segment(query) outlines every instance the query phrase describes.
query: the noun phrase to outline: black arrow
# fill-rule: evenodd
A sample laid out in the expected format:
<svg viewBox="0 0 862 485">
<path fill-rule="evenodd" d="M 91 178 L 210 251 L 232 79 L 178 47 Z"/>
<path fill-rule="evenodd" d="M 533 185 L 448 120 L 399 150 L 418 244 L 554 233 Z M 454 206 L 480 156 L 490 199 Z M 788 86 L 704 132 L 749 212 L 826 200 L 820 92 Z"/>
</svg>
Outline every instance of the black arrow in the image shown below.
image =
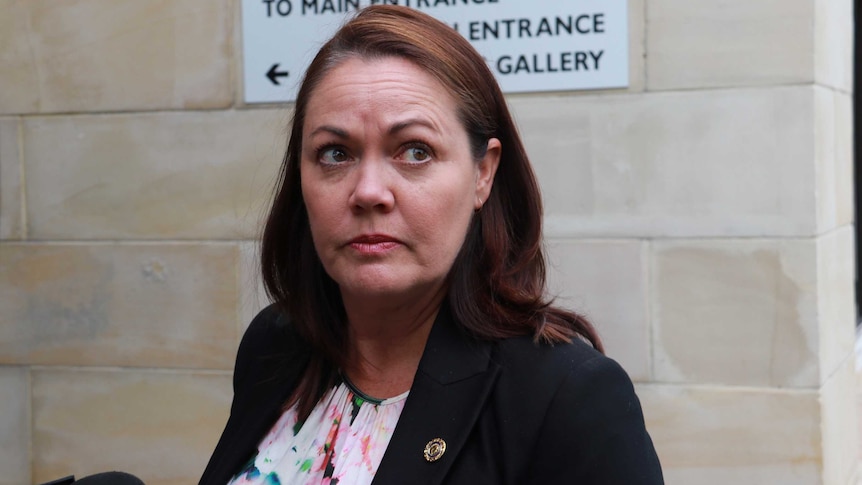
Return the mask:
<svg viewBox="0 0 862 485">
<path fill-rule="evenodd" d="M 279 72 L 277 71 L 279 64 L 277 63 L 272 65 L 272 66 L 269 70 L 266 75 L 269 80 L 275 85 L 280 85 L 279 80 L 278 82 L 278 77 L 285 77 L 289 76 L 289 72 L 285 71 L 286 72 Z"/>
</svg>

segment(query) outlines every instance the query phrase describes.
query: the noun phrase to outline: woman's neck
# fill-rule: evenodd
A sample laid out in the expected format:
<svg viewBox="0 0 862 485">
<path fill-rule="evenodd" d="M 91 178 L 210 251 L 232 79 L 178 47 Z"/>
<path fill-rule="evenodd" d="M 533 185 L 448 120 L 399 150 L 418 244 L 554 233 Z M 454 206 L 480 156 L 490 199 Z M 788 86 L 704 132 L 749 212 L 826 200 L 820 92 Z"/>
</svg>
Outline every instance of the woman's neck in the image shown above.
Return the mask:
<svg viewBox="0 0 862 485">
<path fill-rule="evenodd" d="M 412 303 L 393 304 L 391 299 L 378 305 L 371 304 L 373 300 L 344 298 L 344 304 L 348 320 L 349 350 L 344 371 L 352 383 L 364 393 L 379 398 L 387 398 L 401 394 L 410 388 L 432 327 L 445 294 L 444 288 L 440 288 L 421 297 L 411 299 Z"/>
</svg>

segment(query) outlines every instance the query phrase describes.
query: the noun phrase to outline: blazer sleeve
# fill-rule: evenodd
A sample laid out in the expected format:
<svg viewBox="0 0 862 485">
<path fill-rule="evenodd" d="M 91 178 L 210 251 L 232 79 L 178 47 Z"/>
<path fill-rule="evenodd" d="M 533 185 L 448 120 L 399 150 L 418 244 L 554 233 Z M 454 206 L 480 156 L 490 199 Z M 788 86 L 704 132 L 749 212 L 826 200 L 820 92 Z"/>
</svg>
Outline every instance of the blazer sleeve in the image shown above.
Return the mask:
<svg viewBox="0 0 862 485">
<path fill-rule="evenodd" d="M 278 412 L 280 401 L 271 399 L 282 395 L 275 385 L 263 385 L 273 380 L 278 366 L 272 364 L 274 360 L 267 357 L 291 348 L 278 325 L 278 311 L 271 305 L 257 315 L 244 333 L 237 354 L 233 377 L 233 386 L 234 394 L 228 419 L 225 427 L 200 481 L 201 484 L 226 483 L 232 475 L 256 448 L 259 438 L 259 431 L 272 424 L 263 419 L 257 419 L 266 412 L 261 409 L 263 403 L 267 408 Z M 258 422 L 262 426 L 253 426 Z"/>
<path fill-rule="evenodd" d="M 237 398 L 242 398 L 249 387 L 252 380 L 255 376 L 260 377 L 261 370 L 258 361 L 261 354 L 268 351 L 274 339 L 273 331 L 274 323 L 277 317 L 272 305 L 258 314 L 252 321 L 244 333 L 238 349 L 234 368 L 233 379 L 234 400 L 232 408 L 236 406 Z"/>
<path fill-rule="evenodd" d="M 529 476 L 531 483 L 575 483 L 581 485 L 647 485 L 664 484 L 661 467 L 650 437 L 646 431 L 641 407 L 630 379 L 622 368 L 613 360 L 604 356 L 596 356 L 573 368 L 559 386 L 547 410 L 532 457 Z"/>
</svg>

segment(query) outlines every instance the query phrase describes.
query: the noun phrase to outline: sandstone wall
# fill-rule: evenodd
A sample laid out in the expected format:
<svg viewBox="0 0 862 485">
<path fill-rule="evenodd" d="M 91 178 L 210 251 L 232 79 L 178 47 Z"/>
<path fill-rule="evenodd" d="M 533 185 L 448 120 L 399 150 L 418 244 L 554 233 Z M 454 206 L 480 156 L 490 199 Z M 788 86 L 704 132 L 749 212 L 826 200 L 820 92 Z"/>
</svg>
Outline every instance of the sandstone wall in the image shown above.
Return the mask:
<svg viewBox="0 0 862 485">
<path fill-rule="evenodd" d="M 853 400 L 854 251 L 852 164 L 852 3 L 848 0 L 630 0 L 630 87 L 624 90 L 518 95 L 509 97 L 544 190 L 552 288 L 562 302 L 589 315 L 598 324 L 610 352 L 634 378 L 669 484 L 853 484 L 857 454 Z M 64 476 L 118 468 L 138 474 L 150 485 L 195 483 L 225 423 L 231 396 L 231 370 L 239 337 L 264 300 L 257 278 L 254 241 L 284 145 L 290 106 L 246 106 L 241 102 L 239 0 L 77 0 L 73 2 L 0 0 L 0 299 L 0 484 L 37 483 Z"/>
</svg>

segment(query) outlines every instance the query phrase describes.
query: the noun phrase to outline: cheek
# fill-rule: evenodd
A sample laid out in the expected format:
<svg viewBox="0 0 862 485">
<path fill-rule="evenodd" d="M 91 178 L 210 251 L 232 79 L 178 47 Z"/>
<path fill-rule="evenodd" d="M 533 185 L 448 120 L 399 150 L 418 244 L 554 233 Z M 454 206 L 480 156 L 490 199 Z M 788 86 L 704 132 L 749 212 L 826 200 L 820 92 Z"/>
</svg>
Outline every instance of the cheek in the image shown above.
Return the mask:
<svg viewBox="0 0 862 485">
<path fill-rule="evenodd" d="M 404 214 L 411 219 L 411 225 L 425 236 L 424 238 L 435 246 L 434 252 L 441 255 L 458 251 L 465 237 L 473 212 L 473 203 L 474 195 L 468 192 L 462 184 L 454 185 L 450 183 L 445 191 L 437 191 L 422 194 L 417 198 L 424 201 L 421 208 L 416 208 L 411 215 Z"/>
<path fill-rule="evenodd" d="M 330 237 L 329 231 L 334 228 L 336 212 L 334 209 L 334 202 L 331 198 L 327 198 L 325 191 L 320 190 L 318 186 L 302 183 L 302 193 L 312 237 L 316 248 L 320 253 L 321 244 L 325 245 L 326 242 Z"/>
</svg>

